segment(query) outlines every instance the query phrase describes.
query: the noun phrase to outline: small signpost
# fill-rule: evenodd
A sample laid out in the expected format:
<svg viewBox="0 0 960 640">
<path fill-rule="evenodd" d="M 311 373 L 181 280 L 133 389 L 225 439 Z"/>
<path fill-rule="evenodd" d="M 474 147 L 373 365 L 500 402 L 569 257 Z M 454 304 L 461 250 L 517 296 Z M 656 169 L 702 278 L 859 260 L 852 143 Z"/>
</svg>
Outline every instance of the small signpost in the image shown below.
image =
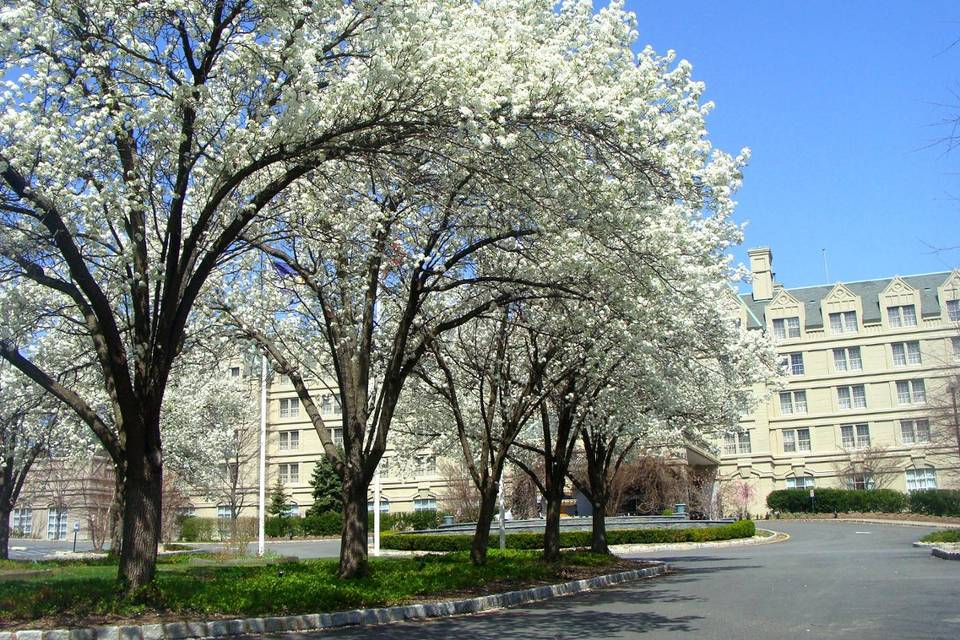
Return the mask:
<svg viewBox="0 0 960 640">
<path fill-rule="evenodd" d="M 76 554 L 76 546 L 78 533 L 80 529 L 80 523 L 76 522 L 73 527 L 74 536 L 73 543 L 73 547 L 72 552 Z"/>
</svg>

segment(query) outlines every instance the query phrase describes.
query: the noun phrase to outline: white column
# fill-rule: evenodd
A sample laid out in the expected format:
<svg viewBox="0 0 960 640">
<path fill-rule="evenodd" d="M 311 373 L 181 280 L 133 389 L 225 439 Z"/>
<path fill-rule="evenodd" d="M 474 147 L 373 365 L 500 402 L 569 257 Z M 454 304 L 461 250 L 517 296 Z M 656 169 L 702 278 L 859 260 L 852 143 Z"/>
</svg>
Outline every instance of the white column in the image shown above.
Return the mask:
<svg viewBox="0 0 960 640">
<path fill-rule="evenodd" d="M 265 508 L 266 434 L 267 412 L 267 357 L 262 354 L 261 364 L 260 424 L 259 476 L 258 539 L 258 556 L 263 557 L 265 550 Z"/>
<path fill-rule="evenodd" d="M 378 557 L 380 553 L 380 517 L 381 495 L 381 476 L 378 462 L 374 477 L 374 494 L 373 517 L 373 554 Z"/>
</svg>

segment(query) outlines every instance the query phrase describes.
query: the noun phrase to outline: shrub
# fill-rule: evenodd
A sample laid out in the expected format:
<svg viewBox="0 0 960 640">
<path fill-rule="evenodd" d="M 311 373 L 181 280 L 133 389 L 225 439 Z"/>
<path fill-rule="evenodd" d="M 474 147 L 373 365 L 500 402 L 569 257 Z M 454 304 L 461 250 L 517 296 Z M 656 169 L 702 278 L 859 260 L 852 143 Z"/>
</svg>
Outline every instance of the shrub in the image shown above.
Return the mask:
<svg viewBox="0 0 960 640">
<path fill-rule="evenodd" d="M 663 516 L 673 516 L 674 514 L 673 510 L 669 508 L 664 508 L 660 515 Z"/>
<path fill-rule="evenodd" d="M 904 511 L 907 506 L 907 495 L 890 489 L 865 490 L 849 490 L 824 488 L 815 490 L 814 512 L 821 513 L 844 512 L 877 512 L 896 513 Z M 783 512 L 811 513 L 809 489 L 788 489 L 774 491 L 767 495 L 767 505 L 770 509 Z"/>
<path fill-rule="evenodd" d="M 298 517 L 278 516 L 272 516 L 265 519 L 265 535 L 268 537 L 286 537 L 302 535 L 303 529 L 303 519 Z"/>
<path fill-rule="evenodd" d="M 951 529 L 953 530 L 938 531 L 928 534 L 921 539 L 922 542 L 945 543 L 960 543 L 960 529 Z"/>
<path fill-rule="evenodd" d="M 716 527 L 695 527 L 678 529 L 668 528 L 646 529 L 616 529 L 607 532 L 608 544 L 637 544 L 691 542 L 702 542 L 752 537 L 755 533 L 755 525 L 750 519 Z M 469 550 L 473 536 L 457 534 L 421 534 L 391 533 L 381 537 L 381 547 L 387 549 L 445 552 Z M 506 536 L 507 549 L 541 549 L 543 545 L 543 533 L 513 533 Z M 592 535 L 590 531 L 570 531 L 560 533 L 560 547 L 565 548 L 590 547 Z M 491 544 L 496 544 L 496 540 L 491 538 Z"/>
<path fill-rule="evenodd" d="M 340 535 L 342 528 L 342 514 L 335 511 L 327 511 L 316 515 L 311 515 L 303 519 L 301 523 L 301 530 L 306 535 L 323 536 Z"/>
<path fill-rule="evenodd" d="M 217 524 L 216 519 L 208 518 L 202 518 L 190 516 L 183 518 L 181 525 L 180 540 L 188 542 L 205 542 L 214 540 Z"/>
<path fill-rule="evenodd" d="M 910 492 L 909 498 L 910 511 L 914 513 L 939 516 L 960 516 L 960 490 L 929 489 Z"/>
</svg>

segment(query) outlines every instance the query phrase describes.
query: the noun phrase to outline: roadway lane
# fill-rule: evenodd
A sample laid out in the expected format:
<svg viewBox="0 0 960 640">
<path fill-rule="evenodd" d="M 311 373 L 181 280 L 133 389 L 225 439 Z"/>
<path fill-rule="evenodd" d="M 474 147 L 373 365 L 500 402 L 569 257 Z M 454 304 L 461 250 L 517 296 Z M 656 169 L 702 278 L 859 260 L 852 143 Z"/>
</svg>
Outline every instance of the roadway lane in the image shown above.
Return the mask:
<svg viewBox="0 0 960 640">
<path fill-rule="evenodd" d="M 468 638 L 472 640 L 623 638 L 670 638 L 691 637 L 720 640 L 785 639 L 960 639 L 960 563 L 931 558 L 929 550 L 913 548 L 910 544 L 930 529 L 858 523 L 777 521 L 771 527 L 792 534 L 788 543 L 643 555 L 638 557 L 664 559 L 678 568 L 674 575 L 499 612 L 443 620 L 299 635 L 304 638 L 425 639 Z"/>
</svg>

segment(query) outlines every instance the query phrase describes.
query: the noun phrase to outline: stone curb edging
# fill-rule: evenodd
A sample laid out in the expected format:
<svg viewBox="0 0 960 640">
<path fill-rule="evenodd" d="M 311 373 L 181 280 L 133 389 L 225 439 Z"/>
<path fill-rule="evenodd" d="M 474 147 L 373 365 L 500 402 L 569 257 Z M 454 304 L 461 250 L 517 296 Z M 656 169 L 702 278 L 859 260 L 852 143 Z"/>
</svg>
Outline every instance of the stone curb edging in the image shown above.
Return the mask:
<svg viewBox="0 0 960 640">
<path fill-rule="evenodd" d="M 622 545 L 611 545 L 610 550 L 618 555 L 651 552 L 708 548 L 718 548 L 770 544 L 782 542 L 791 539 L 788 533 L 762 529 L 774 534 L 770 536 L 745 538 L 720 541 L 652 544 Z"/>
<path fill-rule="evenodd" d="M 931 550 L 931 555 L 935 557 L 947 560 L 951 560 L 960 561 L 960 550 L 955 551 L 937 547 L 933 547 Z"/>
<path fill-rule="evenodd" d="M 629 581 L 661 575 L 671 569 L 667 563 L 657 562 L 655 566 L 558 584 L 453 601 L 307 615 L 193 622 L 48 630 L 23 630 L 11 632 L 0 632 L 0 640 L 185 640 L 197 638 L 230 638 L 240 636 L 327 629 L 359 625 L 365 626 L 476 613 L 574 594 Z"/>
<path fill-rule="evenodd" d="M 942 523 L 926 521 L 892 520 L 877 519 L 855 518 L 787 518 L 779 521 L 786 522 L 796 521 L 799 522 L 836 522 L 878 524 L 886 524 L 896 526 L 908 526 L 921 527 L 944 528 L 948 529 L 955 528 L 960 528 L 960 523 Z"/>
</svg>

